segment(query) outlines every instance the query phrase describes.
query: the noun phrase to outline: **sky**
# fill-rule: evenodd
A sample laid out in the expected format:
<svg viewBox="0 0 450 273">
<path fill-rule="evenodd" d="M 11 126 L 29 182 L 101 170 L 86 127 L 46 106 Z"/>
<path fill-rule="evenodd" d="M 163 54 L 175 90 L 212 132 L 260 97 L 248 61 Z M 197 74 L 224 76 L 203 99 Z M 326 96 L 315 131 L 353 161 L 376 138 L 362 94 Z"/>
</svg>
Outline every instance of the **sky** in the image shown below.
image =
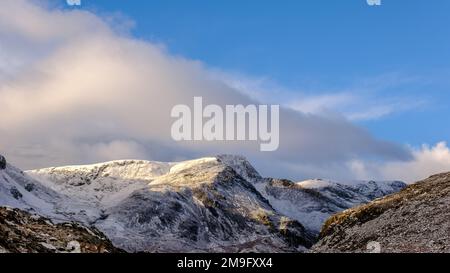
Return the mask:
<svg viewBox="0 0 450 273">
<path fill-rule="evenodd" d="M 80 164 L 131 157 L 155 160 L 179 160 L 225 152 L 243 153 L 266 175 L 301 179 L 315 177 L 342 179 L 398 179 L 410 182 L 450 168 L 450 152 L 447 146 L 450 134 L 447 118 L 450 114 L 450 53 L 449 2 L 445 0 L 423 1 L 418 0 L 402 1 L 383 0 L 381 6 L 368 6 L 365 0 L 337 1 L 328 0 L 302 1 L 199 1 L 150 1 L 82 0 L 82 6 L 68 6 L 64 0 L 6 0 L 0 12 L 0 109 L 8 110 L 9 120 L 0 124 L 0 149 L 21 168 L 34 168 L 68 164 Z M 199 94 L 216 103 L 274 103 L 282 105 L 281 146 L 279 152 L 261 155 L 250 143 L 232 144 L 212 143 L 188 144 L 172 143 L 166 133 L 171 117 L 161 117 L 173 104 L 191 101 L 193 96 Z"/>
</svg>

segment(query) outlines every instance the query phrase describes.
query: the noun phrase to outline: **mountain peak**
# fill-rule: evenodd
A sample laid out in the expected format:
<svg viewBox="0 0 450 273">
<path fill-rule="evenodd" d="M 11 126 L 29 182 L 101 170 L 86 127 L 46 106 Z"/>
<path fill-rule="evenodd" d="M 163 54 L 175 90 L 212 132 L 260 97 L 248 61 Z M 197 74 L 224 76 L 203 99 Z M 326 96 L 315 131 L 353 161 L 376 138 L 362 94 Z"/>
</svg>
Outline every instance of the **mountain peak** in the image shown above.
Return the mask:
<svg viewBox="0 0 450 273">
<path fill-rule="evenodd" d="M 250 182 L 257 182 L 261 180 L 262 178 L 261 176 L 246 158 L 242 156 L 232 155 L 218 155 L 216 158 L 221 162 L 232 168 L 235 172 L 242 176 L 245 179 Z"/>
</svg>

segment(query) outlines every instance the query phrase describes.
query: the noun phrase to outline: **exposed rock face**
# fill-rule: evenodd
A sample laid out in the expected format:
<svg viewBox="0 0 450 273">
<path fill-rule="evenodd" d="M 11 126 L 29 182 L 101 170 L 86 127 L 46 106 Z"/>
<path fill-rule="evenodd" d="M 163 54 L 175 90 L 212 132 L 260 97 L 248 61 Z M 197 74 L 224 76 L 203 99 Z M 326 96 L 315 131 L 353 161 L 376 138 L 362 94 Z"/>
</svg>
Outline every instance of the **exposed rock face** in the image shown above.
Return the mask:
<svg viewBox="0 0 450 273">
<path fill-rule="evenodd" d="M 6 164 L 7 164 L 6 160 L 4 156 L 0 155 L 0 170 L 4 169 L 6 168 Z"/>
<path fill-rule="evenodd" d="M 53 224 L 50 220 L 15 209 L 5 208 L 0 208 L 0 252 L 25 253 L 106 253 L 121 252 L 121 250 L 115 248 L 107 238 L 97 230 L 92 228 L 87 228 L 75 223 L 67 223 Z"/>
<path fill-rule="evenodd" d="M 330 218 L 326 223 L 321 231 L 320 240 L 312 249 L 316 252 L 365 252 L 375 245 L 382 252 L 450 252 L 450 173 L 435 175 L 425 180 L 412 185 L 397 193 L 356 208 L 347 210 Z"/>
</svg>

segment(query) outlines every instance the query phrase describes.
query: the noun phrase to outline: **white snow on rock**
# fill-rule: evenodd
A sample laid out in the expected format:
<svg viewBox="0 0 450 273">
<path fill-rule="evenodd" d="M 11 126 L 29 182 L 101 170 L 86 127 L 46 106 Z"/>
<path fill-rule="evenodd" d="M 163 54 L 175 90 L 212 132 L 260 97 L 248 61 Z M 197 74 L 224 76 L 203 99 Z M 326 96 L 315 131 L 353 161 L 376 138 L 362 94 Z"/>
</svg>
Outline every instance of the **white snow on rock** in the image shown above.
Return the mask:
<svg viewBox="0 0 450 273">
<path fill-rule="evenodd" d="M 308 180 L 297 182 L 295 183 L 305 189 L 318 189 L 332 186 L 337 183 L 334 183 L 328 180 L 316 179 L 310 179 L 312 180 Z"/>
<path fill-rule="evenodd" d="M 370 181 L 353 181 L 340 183 L 327 180 L 316 179 L 303 181 L 295 183 L 287 180 L 267 179 L 266 182 L 256 184 L 255 186 L 277 211 L 302 223 L 305 227 L 318 234 L 323 224 L 331 215 L 356 206 L 367 203 L 373 200 L 398 191 L 406 187 L 405 183 L 397 181 L 384 181 L 380 182 Z"/>
<path fill-rule="evenodd" d="M 5 169 L 0 170 L 0 205 L 4 207 L 18 208 L 32 213 L 36 213 L 50 217 L 57 220 L 65 220 L 64 216 L 60 215 L 56 212 L 58 208 L 57 203 L 65 200 L 64 196 L 44 186 L 38 181 L 35 180 L 20 170 L 8 164 L 7 163 Z"/>
<path fill-rule="evenodd" d="M 173 164 L 169 172 L 171 174 L 176 174 L 194 167 L 197 165 L 212 162 L 217 162 L 217 158 L 213 157 L 209 157 L 205 158 L 202 158 L 194 160 L 187 161 L 178 163 L 171 163 Z"/>
<path fill-rule="evenodd" d="M 155 162 L 136 160 L 120 160 L 100 164 L 81 166 L 73 166 L 44 169 L 26 172 L 31 176 L 40 181 L 46 186 L 58 192 L 72 197 L 100 208 L 110 206 L 116 204 L 136 190 L 144 188 L 154 179 L 169 172 L 170 168 L 175 164 L 171 163 Z"/>
<path fill-rule="evenodd" d="M 260 175 L 248 161 L 245 157 L 241 156 L 229 155 L 220 155 L 216 157 L 219 161 L 232 168 L 242 177 L 248 181 L 251 182 L 258 182 L 262 180 L 262 178 Z"/>
</svg>

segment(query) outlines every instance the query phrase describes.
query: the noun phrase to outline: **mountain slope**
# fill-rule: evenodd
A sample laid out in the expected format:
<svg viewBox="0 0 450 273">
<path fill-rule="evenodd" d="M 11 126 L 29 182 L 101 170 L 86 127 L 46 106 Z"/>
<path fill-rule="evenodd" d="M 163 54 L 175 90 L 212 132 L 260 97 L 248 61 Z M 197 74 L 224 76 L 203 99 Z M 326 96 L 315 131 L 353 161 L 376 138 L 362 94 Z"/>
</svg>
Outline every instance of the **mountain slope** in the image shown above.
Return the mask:
<svg viewBox="0 0 450 273">
<path fill-rule="evenodd" d="M 4 168 L 0 170 L 0 206 L 15 208 L 34 214 L 37 214 L 51 219 L 56 222 L 66 222 L 75 221 L 88 226 L 92 224 L 101 214 L 101 210 L 93 203 L 89 200 L 81 199 L 77 195 L 67 191 L 60 191 L 56 184 L 34 178 L 30 175 L 6 163 Z M 77 193 L 81 195 L 86 193 Z"/>
<path fill-rule="evenodd" d="M 108 239 L 101 233 L 98 230 L 84 227 L 76 223 L 67 223 L 53 224 L 50 220 L 15 209 L 5 208 L 0 208 L 0 253 L 10 252 L 15 253 L 104 253 L 123 252 L 114 247 Z"/>
<path fill-rule="evenodd" d="M 318 234 L 323 224 L 330 216 L 334 214 L 355 206 L 367 203 L 376 198 L 396 192 L 405 187 L 405 183 L 396 181 L 392 182 L 376 182 L 372 181 L 366 182 L 363 181 L 355 182 L 351 185 L 346 185 L 334 182 L 322 180 L 309 180 L 295 183 L 289 180 L 271 179 L 266 179 L 254 185 L 278 212 L 297 220 L 314 233 Z"/>
<path fill-rule="evenodd" d="M 36 213 L 54 218 L 64 218 L 60 220 L 68 220 L 56 213 L 57 207 L 57 203 L 63 200 L 67 200 L 62 195 L 44 186 L 38 181 L 32 178 L 20 170 L 6 163 L 6 160 L 3 158 L 2 168 L 0 168 L 0 206 L 7 206 L 24 210 L 32 213 Z"/>
<path fill-rule="evenodd" d="M 375 201 L 365 205 L 345 211 L 330 218 L 322 229 L 320 241 L 314 246 L 313 251 L 318 252 L 363 252 L 375 242 L 382 252 L 450 252 L 450 172 L 433 176 L 425 180 L 409 186 L 400 192 Z"/>
<path fill-rule="evenodd" d="M 72 207 L 77 207 L 80 213 L 70 213 L 69 218 L 91 224 L 95 223 L 104 213 L 105 209 L 115 205 L 137 190 L 145 188 L 155 178 L 167 173 L 174 164 L 170 163 L 154 162 L 138 160 L 121 160 L 92 165 L 58 167 L 50 168 L 27 172 L 27 174 L 46 187 L 67 197 L 67 200 L 57 203 L 60 206 L 65 208 L 60 210 L 63 212 L 68 210 Z"/>
</svg>

